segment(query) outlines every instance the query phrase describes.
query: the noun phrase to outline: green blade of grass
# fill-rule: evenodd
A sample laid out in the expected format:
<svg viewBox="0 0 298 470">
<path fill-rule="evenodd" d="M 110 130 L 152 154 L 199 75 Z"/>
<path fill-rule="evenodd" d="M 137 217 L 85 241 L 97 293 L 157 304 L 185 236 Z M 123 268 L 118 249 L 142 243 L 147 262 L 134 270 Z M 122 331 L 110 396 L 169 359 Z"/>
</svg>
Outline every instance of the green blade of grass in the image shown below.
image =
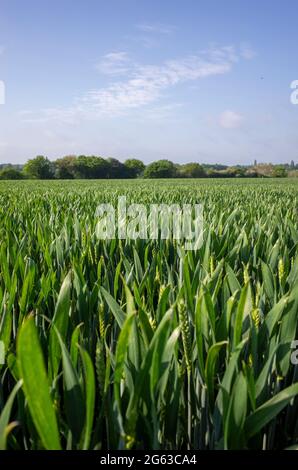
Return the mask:
<svg viewBox="0 0 298 470">
<path fill-rule="evenodd" d="M 61 448 L 60 444 L 58 428 L 55 412 L 50 396 L 48 381 L 44 360 L 33 316 L 29 316 L 25 321 L 21 327 L 19 332 L 17 344 L 17 351 L 18 367 L 20 375 L 23 380 L 23 388 L 28 404 L 31 415 L 35 426 L 45 449 L 52 450 L 58 450 Z"/>
</svg>

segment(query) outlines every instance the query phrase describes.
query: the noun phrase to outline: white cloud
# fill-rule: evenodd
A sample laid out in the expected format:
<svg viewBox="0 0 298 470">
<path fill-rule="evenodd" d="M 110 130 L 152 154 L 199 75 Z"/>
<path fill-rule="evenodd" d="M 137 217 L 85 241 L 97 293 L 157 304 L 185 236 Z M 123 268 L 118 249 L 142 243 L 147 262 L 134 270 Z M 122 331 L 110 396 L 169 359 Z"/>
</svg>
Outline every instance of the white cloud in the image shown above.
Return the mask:
<svg viewBox="0 0 298 470">
<path fill-rule="evenodd" d="M 143 65 L 132 61 L 126 52 L 112 52 L 104 56 L 97 68 L 108 75 L 113 76 L 113 81 L 105 87 L 88 91 L 82 96 L 76 99 L 73 105 L 68 108 L 56 108 L 46 109 L 38 116 L 36 120 L 56 120 L 66 122 L 72 122 L 77 119 L 97 119 L 101 117 L 110 117 L 122 115 L 128 112 L 145 106 L 149 104 L 156 104 L 167 89 L 186 82 L 192 82 L 204 78 L 228 73 L 238 59 L 237 55 L 233 46 L 218 48 L 213 48 L 208 52 L 167 61 L 160 65 Z M 235 127 L 240 123 L 241 117 L 232 111 L 226 111 L 221 118 L 221 125 L 228 128 Z M 35 120 L 35 116 L 29 113 L 22 117 L 27 121 Z M 120 77 L 125 74 L 127 78 L 115 80 L 116 75 Z"/>
<path fill-rule="evenodd" d="M 98 71 L 105 74 L 110 75 L 119 75 L 126 74 L 129 70 L 129 66 L 130 60 L 127 52 L 121 51 L 117 52 L 112 52 L 105 55 L 99 63 L 95 66 Z"/>
<path fill-rule="evenodd" d="M 219 123 L 222 128 L 228 129 L 232 129 L 239 128 L 242 124 L 244 120 L 244 117 L 236 112 L 231 110 L 226 110 L 220 115 L 219 119 Z"/>
<path fill-rule="evenodd" d="M 182 59 L 170 60 L 159 66 L 149 65 L 144 66 L 138 65 L 133 65 L 131 71 L 131 78 L 125 81 L 121 81 L 114 83 L 107 87 L 102 89 L 89 91 L 80 101 L 80 105 L 85 109 L 93 110 L 94 114 L 113 115 L 118 115 L 131 109 L 140 107 L 156 101 L 161 96 L 162 92 L 168 88 L 183 82 L 192 81 L 205 77 L 227 73 L 231 67 L 230 61 L 226 60 L 209 61 L 196 56 L 190 56 Z"/>
<path fill-rule="evenodd" d="M 166 34 L 170 34 L 176 29 L 174 26 L 166 24 L 158 23 L 143 23 L 141 24 L 136 25 L 137 29 L 146 33 Z"/>
<path fill-rule="evenodd" d="M 221 47 L 215 46 L 213 46 L 203 52 L 203 53 L 211 58 L 216 61 L 224 60 L 228 60 L 229 62 L 234 63 L 238 62 L 239 58 L 239 54 L 238 54 L 236 49 L 234 45 L 230 45 Z"/>
</svg>

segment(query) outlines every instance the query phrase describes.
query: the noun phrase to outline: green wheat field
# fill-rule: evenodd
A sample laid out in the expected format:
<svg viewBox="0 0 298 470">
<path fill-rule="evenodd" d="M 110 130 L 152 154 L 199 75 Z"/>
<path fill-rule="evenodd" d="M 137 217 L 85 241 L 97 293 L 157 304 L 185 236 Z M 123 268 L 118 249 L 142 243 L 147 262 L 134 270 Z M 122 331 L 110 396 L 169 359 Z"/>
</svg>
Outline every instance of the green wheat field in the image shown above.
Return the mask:
<svg viewBox="0 0 298 470">
<path fill-rule="evenodd" d="M 298 447 L 298 359 L 292 344 L 298 337 L 298 183 L 291 179 L 217 180 L 178 180 L 33 181 L 0 182 L 0 449 L 156 449 L 281 449 Z M 96 235 L 96 207 L 105 201 L 116 206 L 118 196 L 126 195 L 128 203 L 204 204 L 204 242 L 199 250 L 187 251 L 176 240 L 99 240 Z"/>
</svg>

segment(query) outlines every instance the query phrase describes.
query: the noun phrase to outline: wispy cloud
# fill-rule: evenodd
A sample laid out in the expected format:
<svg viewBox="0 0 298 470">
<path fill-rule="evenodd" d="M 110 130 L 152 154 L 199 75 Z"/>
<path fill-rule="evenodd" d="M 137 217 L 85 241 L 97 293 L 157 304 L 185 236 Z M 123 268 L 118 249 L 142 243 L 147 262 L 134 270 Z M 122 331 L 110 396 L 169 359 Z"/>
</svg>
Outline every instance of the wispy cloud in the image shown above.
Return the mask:
<svg viewBox="0 0 298 470">
<path fill-rule="evenodd" d="M 65 122 L 71 122 L 75 119 L 97 119 L 101 117 L 111 117 L 124 115 L 130 111 L 158 102 L 163 96 L 165 91 L 179 84 L 190 82 L 212 76 L 227 74 L 239 58 L 232 46 L 209 50 L 197 55 L 190 55 L 179 59 L 169 60 L 160 65 L 145 65 L 137 63 L 130 59 L 126 52 L 111 52 L 103 57 L 97 68 L 102 72 L 113 77 L 112 83 L 105 87 L 88 91 L 82 96 L 76 99 L 73 105 L 68 108 L 56 108 L 46 109 L 38 116 L 38 120 L 59 120 Z M 231 111 L 227 111 L 222 115 L 221 122 L 222 127 L 235 127 L 240 120 L 239 116 Z M 28 113 L 22 118 L 28 121 L 36 118 Z M 126 78 L 122 79 L 122 74 L 126 74 Z M 114 80 L 117 75 L 118 79 Z"/>
<path fill-rule="evenodd" d="M 233 129 L 238 128 L 243 124 L 244 118 L 242 115 L 232 110 L 226 110 L 220 115 L 219 119 L 219 123 L 222 128 L 227 129 Z"/>
<path fill-rule="evenodd" d="M 105 74 L 112 75 L 126 74 L 129 70 L 128 67 L 130 60 L 127 52 L 123 51 L 119 51 L 117 52 L 111 52 L 103 56 L 100 62 L 96 64 L 95 68 L 100 72 Z"/>
<path fill-rule="evenodd" d="M 170 25 L 161 23 L 142 23 L 137 25 L 136 24 L 136 28 L 141 31 L 146 33 L 161 34 L 166 34 L 166 35 L 170 34 L 176 29 L 175 26 Z"/>
<path fill-rule="evenodd" d="M 136 24 L 135 27 L 137 33 L 132 35 L 127 36 L 127 39 L 132 40 L 147 49 L 152 49 L 160 46 L 160 42 L 162 37 L 169 36 L 176 31 L 177 27 L 172 25 L 161 23 L 153 23 L 143 22 L 145 23 Z"/>
</svg>

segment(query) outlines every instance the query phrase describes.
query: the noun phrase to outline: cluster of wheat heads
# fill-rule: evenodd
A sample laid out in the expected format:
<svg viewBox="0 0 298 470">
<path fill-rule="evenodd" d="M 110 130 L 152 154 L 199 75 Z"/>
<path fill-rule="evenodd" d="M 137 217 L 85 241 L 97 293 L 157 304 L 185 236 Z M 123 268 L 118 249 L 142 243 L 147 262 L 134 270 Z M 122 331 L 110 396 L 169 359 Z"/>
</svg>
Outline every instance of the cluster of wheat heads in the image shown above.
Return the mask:
<svg viewBox="0 0 298 470">
<path fill-rule="evenodd" d="M 292 181 L 220 181 L 174 181 L 2 182 L 0 186 L 0 380 L 0 449 L 280 449 L 298 446 L 298 370 L 291 346 L 297 338 L 298 296 L 298 260 L 297 185 Z M 99 240 L 96 236 L 96 207 L 100 201 L 116 204 L 117 196 L 125 194 L 131 202 L 204 203 L 204 242 L 199 250 L 187 251 L 173 240 Z"/>
</svg>

